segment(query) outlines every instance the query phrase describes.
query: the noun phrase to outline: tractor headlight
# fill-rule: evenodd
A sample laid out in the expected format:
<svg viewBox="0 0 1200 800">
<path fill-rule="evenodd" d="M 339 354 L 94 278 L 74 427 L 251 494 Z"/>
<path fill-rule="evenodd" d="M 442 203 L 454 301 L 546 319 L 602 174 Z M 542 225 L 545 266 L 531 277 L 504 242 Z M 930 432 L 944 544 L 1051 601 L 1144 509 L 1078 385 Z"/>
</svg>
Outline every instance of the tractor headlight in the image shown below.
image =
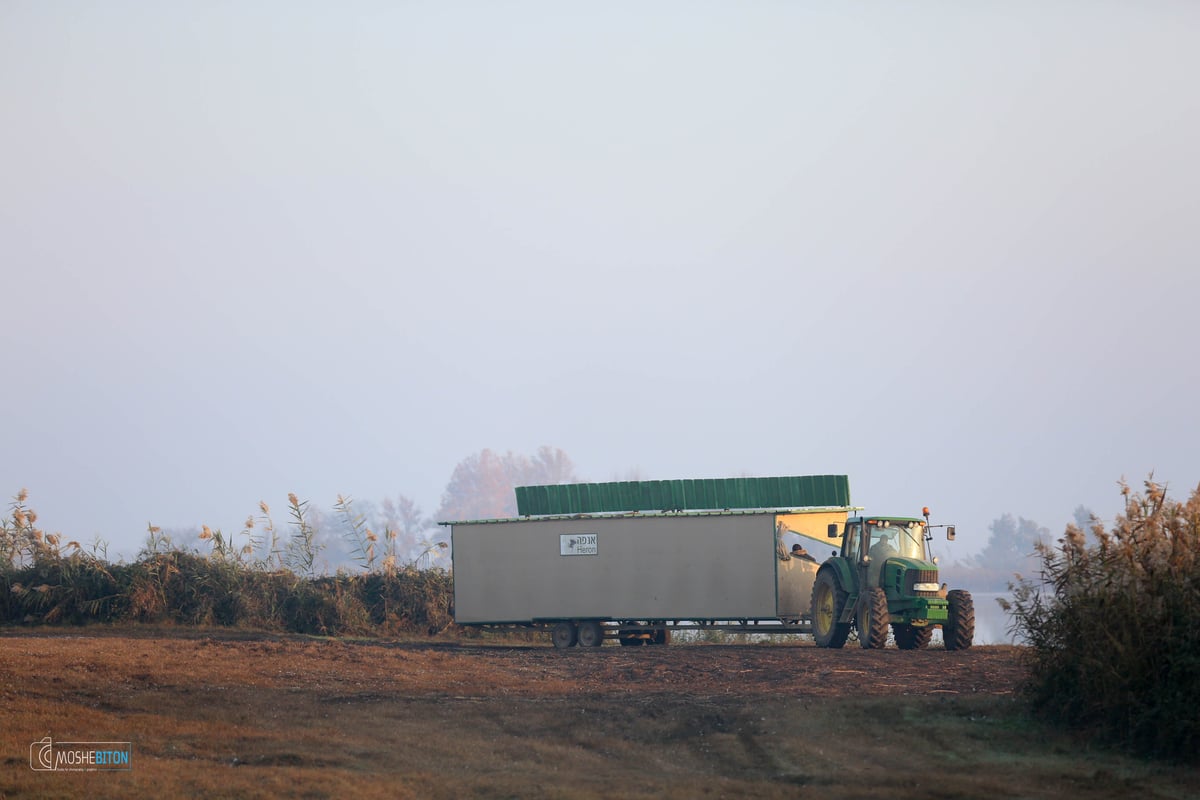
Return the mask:
<svg viewBox="0 0 1200 800">
<path fill-rule="evenodd" d="M 940 589 L 940 585 L 935 582 L 931 583 L 915 583 L 913 586 L 913 591 L 920 592 L 935 592 Z"/>
</svg>

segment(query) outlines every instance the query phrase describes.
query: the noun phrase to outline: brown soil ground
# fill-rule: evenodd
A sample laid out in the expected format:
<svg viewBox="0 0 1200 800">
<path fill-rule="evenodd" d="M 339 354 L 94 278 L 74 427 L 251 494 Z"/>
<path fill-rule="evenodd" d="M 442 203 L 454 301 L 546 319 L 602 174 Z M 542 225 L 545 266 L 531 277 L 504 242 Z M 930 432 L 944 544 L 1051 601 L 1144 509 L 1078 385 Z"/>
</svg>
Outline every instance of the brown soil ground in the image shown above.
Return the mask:
<svg viewBox="0 0 1200 800">
<path fill-rule="evenodd" d="M 1085 748 L 1068 735 L 1028 721 L 1013 696 L 1024 674 L 1017 647 L 978 647 L 965 652 L 824 650 L 800 642 L 741 645 L 710 644 L 558 651 L 541 644 L 472 643 L 464 640 L 409 642 L 329 640 L 239 632 L 84 628 L 72 630 L 0 629 L 0 797 L 252 796 L 347 797 L 801 797 L 840 798 L 1197 797 L 1200 774 Z M 49 735 L 57 741 L 133 741 L 133 770 L 120 773 L 34 772 L 29 765 L 30 744 Z"/>
</svg>

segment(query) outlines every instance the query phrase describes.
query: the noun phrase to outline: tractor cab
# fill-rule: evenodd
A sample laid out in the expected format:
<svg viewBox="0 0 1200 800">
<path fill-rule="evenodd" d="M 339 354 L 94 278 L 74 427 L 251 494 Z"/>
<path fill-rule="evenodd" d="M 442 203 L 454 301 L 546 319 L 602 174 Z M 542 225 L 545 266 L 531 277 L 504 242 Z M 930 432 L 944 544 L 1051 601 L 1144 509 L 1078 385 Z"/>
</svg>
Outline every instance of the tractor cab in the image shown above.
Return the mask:
<svg viewBox="0 0 1200 800">
<path fill-rule="evenodd" d="M 877 560 L 881 557 L 900 557 L 928 561 L 933 560 L 929 557 L 924 519 L 889 517 L 852 517 L 847 520 L 847 535 L 843 537 L 842 556 L 858 560 L 859 554 L 866 554 L 869 559 Z"/>
</svg>

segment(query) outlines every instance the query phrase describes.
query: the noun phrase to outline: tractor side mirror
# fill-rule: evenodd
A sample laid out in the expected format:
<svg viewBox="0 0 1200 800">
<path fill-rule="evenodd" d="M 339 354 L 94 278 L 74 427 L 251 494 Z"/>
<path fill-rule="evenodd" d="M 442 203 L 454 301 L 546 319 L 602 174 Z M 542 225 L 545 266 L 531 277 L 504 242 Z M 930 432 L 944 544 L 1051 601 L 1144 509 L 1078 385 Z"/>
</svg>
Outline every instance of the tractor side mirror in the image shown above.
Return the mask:
<svg viewBox="0 0 1200 800">
<path fill-rule="evenodd" d="M 955 540 L 956 532 L 955 526 L 948 526 L 947 531 L 947 540 L 951 541 Z"/>
<path fill-rule="evenodd" d="M 837 523 L 831 523 L 828 525 L 827 534 L 828 538 L 837 538 L 839 535 L 839 527 Z"/>
</svg>

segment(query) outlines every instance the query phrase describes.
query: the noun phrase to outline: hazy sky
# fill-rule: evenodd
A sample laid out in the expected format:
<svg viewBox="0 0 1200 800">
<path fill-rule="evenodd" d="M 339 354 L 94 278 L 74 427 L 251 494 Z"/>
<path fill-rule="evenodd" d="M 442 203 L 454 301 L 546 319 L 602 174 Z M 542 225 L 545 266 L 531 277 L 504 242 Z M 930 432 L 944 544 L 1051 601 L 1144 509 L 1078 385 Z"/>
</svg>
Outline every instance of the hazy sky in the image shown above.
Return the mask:
<svg viewBox="0 0 1200 800">
<path fill-rule="evenodd" d="M 483 448 L 531 453 L 542 443 L 564 448 L 585 480 L 609 480 L 636 469 L 649 478 L 848 473 L 855 502 L 888 514 L 933 507 L 936 520 L 960 525 L 959 554 L 982 547 L 990 521 L 1009 511 L 1060 532 L 1080 503 L 1110 518 L 1120 507 L 1116 481 L 1154 473 L 1182 497 L 1199 483 L 1200 292 L 1200 5 L 1193 2 L 866 3 L 68 2 L 0 0 L 0 273 L 3 277 L 0 494 L 28 487 L 44 528 L 86 541 L 97 535 L 131 558 L 147 525 L 238 528 L 263 499 L 282 511 L 288 491 L 328 508 L 340 491 L 368 501 L 406 493 L 432 514 L 456 463 Z"/>
</svg>

